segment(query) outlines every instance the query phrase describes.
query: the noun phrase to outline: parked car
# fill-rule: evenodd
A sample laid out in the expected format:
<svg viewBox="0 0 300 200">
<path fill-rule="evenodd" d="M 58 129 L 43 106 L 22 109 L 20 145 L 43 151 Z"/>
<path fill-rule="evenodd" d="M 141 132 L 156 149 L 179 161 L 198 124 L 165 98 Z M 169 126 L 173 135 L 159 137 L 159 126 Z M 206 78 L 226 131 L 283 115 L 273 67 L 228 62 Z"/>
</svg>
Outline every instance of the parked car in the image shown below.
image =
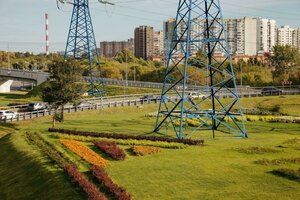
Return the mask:
<svg viewBox="0 0 300 200">
<path fill-rule="evenodd" d="M 277 88 L 272 86 L 270 86 L 262 88 L 261 93 L 263 95 L 280 95 L 282 94 L 282 90 L 281 90 Z"/>
<path fill-rule="evenodd" d="M 47 107 L 46 103 L 40 102 L 36 103 L 31 103 L 29 104 L 27 109 L 30 111 L 34 111 L 39 110 L 46 109 Z"/>
<path fill-rule="evenodd" d="M 198 92 L 189 92 L 187 96 L 188 98 L 193 99 L 202 99 L 206 98 L 206 95 L 203 94 Z"/>
<path fill-rule="evenodd" d="M 83 101 L 85 102 L 81 102 L 76 106 L 81 107 L 87 107 L 92 106 L 95 104 L 91 102 Z"/>
<path fill-rule="evenodd" d="M 142 97 L 139 99 L 144 101 L 145 100 L 149 100 L 156 99 L 160 100 L 161 97 L 160 96 L 150 95 L 146 95 Z"/>
<path fill-rule="evenodd" d="M 9 110 L 0 110 L 0 119 L 3 120 L 16 118 L 17 114 L 17 112 Z"/>
</svg>

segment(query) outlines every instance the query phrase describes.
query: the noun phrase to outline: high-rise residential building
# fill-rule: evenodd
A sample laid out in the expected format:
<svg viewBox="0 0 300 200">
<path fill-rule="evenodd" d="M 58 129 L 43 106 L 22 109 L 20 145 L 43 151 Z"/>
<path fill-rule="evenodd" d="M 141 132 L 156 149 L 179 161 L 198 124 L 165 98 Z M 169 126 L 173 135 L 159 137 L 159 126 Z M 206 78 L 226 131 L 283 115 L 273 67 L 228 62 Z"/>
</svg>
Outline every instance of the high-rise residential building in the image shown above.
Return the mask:
<svg viewBox="0 0 300 200">
<path fill-rule="evenodd" d="M 249 17 L 244 17 L 242 21 L 244 22 L 244 27 L 243 25 L 244 33 L 243 40 L 242 40 L 240 45 L 242 45 L 244 50 L 241 54 L 244 55 L 249 56 L 253 56 L 257 55 L 258 37 L 257 29 L 258 23 L 258 22 L 257 18 Z"/>
<path fill-rule="evenodd" d="M 142 58 L 146 60 L 149 59 L 153 56 L 154 42 L 154 31 L 153 27 L 145 26 L 141 26 L 136 28 L 135 27 L 134 36 L 134 55 L 139 58 Z"/>
<path fill-rule="evenodd" d="M 272 48 L 276 43 L 276 24 L 275 20 L 261 18 L 251 17 L 243 17 L 245 18 L 233 19 L 224 19 L 224 28 L 226 32 L 227 39 L 229 47 L 230 54 L 238 56 L 240 55 L 253 56 L 267 52 L 272 52 Z M 200 40 L 205 34 L 205 21 L 197 19 L 193 19 L 192 31 L 191 32 L 191 37 Z M 175 19 L 171 19 L 168 21 L 164 22 L 164 33 L 169 35 L 171 38 L 170 33 L 173 33 Z M 193 55 L 200 48 L 205 48 L 200 45 L 198 46 L 192 46 L 190 50 Z M 218 26 L 211 26 L 212 32 L 221 32 L 215 29 L 220 27 Z M 214 53 L 222 55 L 222 52 L 218 52 L 217 48 Z M 169 37 L 169 43 L 171 40 Z M 180 26 L 178 28 L 180 31 Z"/>
<path fill-rule="evenodd" d="M 263 54 L 266 52 L 272 52 L 273 47 L 276 45 L 276 21 L 274 20 L 262 18 L 257 18 L 257 37 L 258 35 L 257 44 L 257 54 Z"/>
<path fill-rule="evenodd" d="M 100 42 L 100 55 L 107 57 L 113 57 L 117 56 L 118 53 L 124 49 L 128 49 L 129 50 L 133 53 L 133 39 L 129 39 L 128 41 L 106 41 Z"/>
<path fill-rule="evenodd" d="M 278 27 L 277 34 L 277 41 L 278 45 L 283 45 L 281 46 L 288 45 L 294 46 L 295 44 L 295 38 L 296 34 L 295 33 L 296 29 L 292 28 L 287 25 L 280 27 L 279 29 Z"/>
<path fill-rule="evenodd" d="M 133 55 L 134 53 L 134 40 L 135 39 L 131 38 L 127 40 L 127 48 Z"/>
<path fill-rule="evenodd" d="M 164 41 L 164 47 L 165 49 L 164 48 L 165 53 L 169 53 L 168 52 L 170 48 L 170 45 L 172 40 L 174 28 L 175 27 L 176 19 L 174 18 L 172 18 L 168 20 L 163 22 L 163 28 L 164 38 L 165 36 Z"/>
<path fill-rule="evenodd" d="M 293 46 L 297 48 L 299 51 L 300 53 L 300 28 L 298 28 L 294 30 L 293 37 L 294 43 L 293 41 Z"/>
<path fill-rule="evenodd" d="M 245 31 L 244 26 L 245 28 L 245 21 L 241 19 L 225 19 L 224 21 L 227 38 L 228 43 L 229 47 L 229 52 L 234 53 L 240 55 L 240 54 L 243 55 L 245 50 L 244 39 L 245 41 Z"/>
<path fill-rule="evenodd" d="M 154 44 L 153 54 L 156 56 L 160 56 L 164 54 L 164 35 L 163 31 L 155 31 L 154 34 L 154 41 L 153 46 Z"/>
</svg>

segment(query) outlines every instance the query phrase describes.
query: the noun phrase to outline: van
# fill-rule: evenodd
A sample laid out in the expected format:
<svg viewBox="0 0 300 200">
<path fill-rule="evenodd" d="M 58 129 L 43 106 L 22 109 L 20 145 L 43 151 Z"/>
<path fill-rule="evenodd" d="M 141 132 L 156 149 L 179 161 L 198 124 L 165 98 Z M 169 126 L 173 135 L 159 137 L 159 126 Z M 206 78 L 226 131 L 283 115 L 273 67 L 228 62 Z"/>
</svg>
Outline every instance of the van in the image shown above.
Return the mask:
<svg viewBox="0 0 300 200">
<path fill-rule="evenodd" d="M 28 109 L 29 111 L 33 111 L 45 109 L 47 108 L 46 104 L 42 102 L 38 102 L 40 103 L 31 103 L 28 105 Z"/>
</svg>

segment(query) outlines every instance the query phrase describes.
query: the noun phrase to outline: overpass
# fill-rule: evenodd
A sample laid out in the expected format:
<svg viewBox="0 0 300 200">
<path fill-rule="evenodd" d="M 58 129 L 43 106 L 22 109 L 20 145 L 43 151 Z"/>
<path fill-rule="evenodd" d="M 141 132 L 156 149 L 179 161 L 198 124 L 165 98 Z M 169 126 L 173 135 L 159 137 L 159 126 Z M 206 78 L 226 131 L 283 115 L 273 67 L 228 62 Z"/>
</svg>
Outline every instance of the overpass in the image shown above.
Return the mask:
<svg viewBox="0 0 300 200">
<path fill-rule="evenodd" d="M 13 80 L 31 82 L 35 84 L 36 86 L 39 85 L 44 82 L 50 77 L 51 73 L 44 72 L 38 71 L 23 70 L 4 68 L 0 68 L 0 78 L 7 80 Z M 125 85 L 129 87 L 134 87 L 153 88 L 160 88 L 164 85 L 162 83 L 158 83 L 148 82 L 119 80 L 114 79 L 104 78 L 104 84 L 109 85 L 119 85 L 123 86 Z M 89 77 L 83 77 L 83 81 L 88 82 L 89 82 Z M 99 82 L 100 80 L 95 78 L 95 82 Z"/>
<path fill-rule="evenodd" d="M 7 80 L 13 80 L 31 82 L 35 84 L 35 85 L 39 85 L 44 82 L 50 77 L 50 73 L 38 71 L 20 70 L 16 69 L 2 68 L 0 68 L 0 78 Z"/>
</svg>

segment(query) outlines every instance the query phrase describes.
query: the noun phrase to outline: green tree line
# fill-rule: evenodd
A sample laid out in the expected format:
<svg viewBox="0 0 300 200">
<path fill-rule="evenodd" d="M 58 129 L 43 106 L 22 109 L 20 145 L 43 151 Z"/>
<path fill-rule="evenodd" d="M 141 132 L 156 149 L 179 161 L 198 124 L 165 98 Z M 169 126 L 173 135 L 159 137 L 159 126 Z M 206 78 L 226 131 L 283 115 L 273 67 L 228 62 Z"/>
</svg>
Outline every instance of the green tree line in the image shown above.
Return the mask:
<svg viewBox="0 0 300 200">
<path fill-rule="evenodd" d="M 242 79 L 243 85 L 257 86 L 276 85 L 281 85 L 283 81 L 291 81 L 296 85 L 300 85 L 300 55 L 298 49 L 288 46 L 278 46 L 273 47 L 273 54 L 265 54 L 264 60 L 259 60 L 256 58 L 251 58 L 246 61 L 240 59 L 232 64 L 235 73 L 237 84 L 240 84 Z M 154 61 L 146 61 L 136 57 L 129 51 L 125 49 L 118 54 L 115 58 L 109 58 L 101 57 L 101 65 L 103 76 L 107 78 L 122 80 L 126 79 L 139 81 L 162 82 L 165 74 L 165 63 Z M 64 56 L 57 54 L 51 54 L 47 56 L 44 54 L 35 55 L 30 53 L 8 52 L 0 52 L 0 67 L 10 67 L 18 69 L 33 70 L 40 70 L 49 71 L 49 66 Z M 83 70 L 83 75 L 89 75 L 89 66 L 87 60 L 81 60 L 80 64 Z M 199 51 L 196 57 L 198 60 L 205 59 L 205 55 Z M 194 77 L 197 79 L 204 79 L 204 77 L 199 75 Z M 188 62 L 191 64 L 197 65 L 197 63 L 193 63 L 193 59 Z M 226 65 L 230 68 L 230 63 L 227 61 Z M 95 71 L 99 70 L 95 65 L 94 69 Z"/>
</svg>

